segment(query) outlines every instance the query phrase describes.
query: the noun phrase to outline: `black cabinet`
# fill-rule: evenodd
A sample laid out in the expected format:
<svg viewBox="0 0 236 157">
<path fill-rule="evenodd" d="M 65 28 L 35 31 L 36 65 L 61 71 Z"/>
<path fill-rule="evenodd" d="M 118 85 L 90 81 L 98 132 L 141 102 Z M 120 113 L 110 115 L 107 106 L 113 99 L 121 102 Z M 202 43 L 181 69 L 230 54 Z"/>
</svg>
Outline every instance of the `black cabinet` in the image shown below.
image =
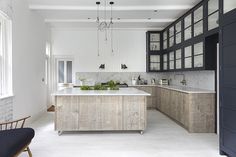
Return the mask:
<svg viewBox="0 0 236 157">
<path fill-rule="evenodd" d="M 161 66 L 162 66 L 161 52 L 162 46 L 162 41 L 161 32 L 155 31 L 148 31 L 146 34 L 146 43 L 147 61 L 147 72 L 158 72 L 162 70 Z"/>
<path fill-rule="evenodd" d="M 218 25 L 219 19 L 219 0 L 205 0 L 202 1 L 177 20 L 171 24 L 162 31 L 158 32 L 153 31 L 147 32 L 147 47 L 148 57 L 147 64 L 148 66 L 147 71 L 155 72 L 164 71 L 164 72 L 171 71 L 177 71 L 210 70 L 215 70 L 216 66 L 216 43 L 218 39 L 219 29 Z M 160 61 L 156 62 L 158 61 L 154 58 L 160 58 Z M 156 34 L 161 35 L 158 39 Z M 149 55 L 159 55 L 154 57 Z"/>
</svg>

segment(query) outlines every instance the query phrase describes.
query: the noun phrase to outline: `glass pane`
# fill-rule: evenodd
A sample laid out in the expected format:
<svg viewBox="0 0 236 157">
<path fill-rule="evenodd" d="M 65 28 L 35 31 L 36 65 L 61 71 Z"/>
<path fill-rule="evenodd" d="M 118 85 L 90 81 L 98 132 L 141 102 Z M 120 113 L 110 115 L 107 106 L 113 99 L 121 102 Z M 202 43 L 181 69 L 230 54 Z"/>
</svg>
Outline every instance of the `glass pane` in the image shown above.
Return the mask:
<svg viewBox="0 0 236 157">
<path fill-rule="evenodd" d="M 167 38 L 167 32 L 166 30 L 163 34 L 163 39 L 166 40 Z"/>
<path fill-rule="evenodd" d="M 185 58 L 185 68 L 192 68 L 192 58 L 191 57 L 189 58 Z"/>
<path fill-rule="evenodd" d="M 176 34 L 176 44 L 177 44 L 181 43 L 182 39 L 182 33 L 180 32 Z"/>
<path fill-rule="evenodd" d="M 203 54 L 203 42 L 201 42 L 199 43 L 194 45 L 194 55 Z"/>
<path fill-rule="evenodd" d="M 236 8 L 236 1 L 234 0 L 224 0 L 224 13 L 226 13 Z"/>
<path fill-rule="evenodd" d="M 174 58 L 174 52 L 170 52 L 169 55 L 169 60 L 172 60 L 173 62 Z"/>
<path fill-rule="evenodd" d="M 203 21 L 201 21 L 195 24 L 194 25 L 194 36 L 197 36 L 202 34 L 203 32 Z"/>
<path fill-rule="evenodd" d="M 169 47 L 172 47 L 174 44 L 174 37 L 170 37 L 172 38 L 169 38 Z"/>
<path fill-rule="evenodd" d="M 218 22 L 219 23 L 218 19 L 219 21 L 219 12 L 217 12 L 213 14 L 208 17 L 208 30 L 214 29 L 215 28 L 219 26 Z"/>
<path fill-rule="evenodd" d="M 184 37 L 185 35 L 185 40 L 187 40 L 191 38 L 192 38 L 192 28 L 190 27 L 186 29 L 185 32 Z"/>
<path fill-rule="evenodd" d="M 64 66 L 64 61 L 59 61 L 58 64 L 58 79 L 59 83 L 64 83 L 64 68 L 65 64 Z"/>
<path fill-rule="evenodd" d="M 194 23 L 203 19 L 203 6 L 200 7 L 196 10 L 194 12 Z"/>
<path fill-rule="evenodd" d="M 181 69 L 182 67 L 182 60 L 180 59 L 178 60 L 176 60 L 176 69 Z"/>
<path fill-rule="evenodd" d="M 203 55 L 198 55 L 200 56 L 194 56 L 194 67 L 203 67 Z"/>
<path fill-rule="evenodd" d="M 158 33 L 151 33 L 150 36 L 150 41 L 160 41 L 160 34 Z"/>
<path fill-rule="evenodd" d="M 209 0 L 208 3 L 208 15 L 218 10 L 219 10 L 219 0 Z"/>
<path fill-rule="evenodd" d="M 191 14 L 189 15 L 186 17 L 185 17 L 184 21 L 185 23 L 184 28 L 186 28 L 192 25 L 192 20 L 191 22 L 192 18 Z"/>
<path fill-rule="evenodd" d="M 164 40 L 163 47 L 163 49 L 166 49 L 167 47 L 167 40 Z"/>
<path fill-rule="evenodd" d="M 177 50 L 176 51 L 176 59 L 181 59 L 182 57 L 181 49 Z"/>
<path fill-rule="evenodd" d="M 72 61 L 67 61 L 67 83 L 72 83 Z"/>
<path fill-rule="evenodd" d="M 160 63 L 151 63 L 150 66 L 150 70 L 157 71 L 155 70 L 160 70 Z"/>
<path fill-rule="evenodd" d="M 188 46 L 190 47 L 186 47 L 185 50 L 184 54 L 186 54 L 183 56 L 187 57 L 191 57 L 192 55 L 192 46 Z"/>
<path fill-rule="evenodd" d="M 150 55 L 150 62 L 160 62 L 160 56 L 158 55 Z"/>
<path fill-rule="evenodd" d="M 167 54 L 164 54 L 163 57 L 163 61 L 166 62 L 167 62 Z"/>
<path fill-rule="evenodd" d="M 176 30 L 177 34 L 179 32 L 181 32 L 182 26 L 181 21 L 179 21 L 176 25 Z"/>
<path fill-rule="evenodd" d="M 169 37 L 172 37 L 174 34 L 174 26 L 172 26 L 169 30 Z"/>
<path fill-rule="evenodd" d="M 167 63 L 164 63 L 163 68 L 165 70 L 167 70 Z"/>
<path fill-rule="evenodd" d="M 174 61 L 170 61 L 170 63 L 169 67 L 170 65 L 169 69 L 172 70 L 174 69 Z"/>
<path fill-rule="evenodd" d="M 159 51 L 160 49 L 160 42 L 151 42 L 150 45 L 150 50 L 153 51 Z"/>
</svg>

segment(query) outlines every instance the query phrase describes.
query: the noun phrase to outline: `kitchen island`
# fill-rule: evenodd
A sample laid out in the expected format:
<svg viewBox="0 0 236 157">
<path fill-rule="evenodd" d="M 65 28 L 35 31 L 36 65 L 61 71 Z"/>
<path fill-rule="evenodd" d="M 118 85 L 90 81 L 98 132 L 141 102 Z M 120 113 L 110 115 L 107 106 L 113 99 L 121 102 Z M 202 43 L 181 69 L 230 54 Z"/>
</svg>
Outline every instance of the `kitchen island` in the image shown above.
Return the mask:
<svg viewBox="0 0 236 157">
<path fill-rule="evenodd" d="M 133 88 L 122 88 L 119 90 L 92 90 L 84 91 L 79 88 L 69 88 L 58 91 L 54 94 L 55 96 L 56 107 L 55 114 L 55 130 L 60 134 L 64 131 L 134 131 L 138 131 L 142 134 L 146 127 L 146 107 L 146 97 L 151 95 L 150 94 L 140 90 Z"/>
</svg>

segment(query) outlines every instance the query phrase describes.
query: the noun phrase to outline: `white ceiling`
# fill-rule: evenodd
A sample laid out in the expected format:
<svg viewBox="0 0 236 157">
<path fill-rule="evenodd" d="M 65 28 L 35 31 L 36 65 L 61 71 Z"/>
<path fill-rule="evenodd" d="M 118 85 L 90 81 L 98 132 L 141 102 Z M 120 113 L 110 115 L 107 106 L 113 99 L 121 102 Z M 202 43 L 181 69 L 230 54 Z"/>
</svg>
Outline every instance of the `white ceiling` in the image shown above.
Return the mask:
<svg viewBox="0 0 236 157">
<path fill-rule="evenodd" d="M 114 11 L 113 15 L 115 20 L 114 21 L 114 28 L 126 28 L 149 29 L 162 30 L 172 22 L 182 15 L 202 0 L 112 0 L 115 2 L 114 7 Z M 30 3 L 29 8 L 33 11 L 39 12 L 44 18 L 46 23 L 48 23 L 51 27 L 60 28 L 95 28 L 96 26 L 95 22 L 97 12 L 96 1 L 100 0 L 29 0 Z M 101 10 L 104 5 L 104 0 L 101 0 Z M 101 12 L 101 18 L 104 13 Z M 111 1 L 107 0 L 107 4 Z M 155 9 L 158 12 L 154 12 Z M 120 17 L 120 20 L 116 19 Z M 110 10 L 109 6 L 107 9 Z"/>
</svg>

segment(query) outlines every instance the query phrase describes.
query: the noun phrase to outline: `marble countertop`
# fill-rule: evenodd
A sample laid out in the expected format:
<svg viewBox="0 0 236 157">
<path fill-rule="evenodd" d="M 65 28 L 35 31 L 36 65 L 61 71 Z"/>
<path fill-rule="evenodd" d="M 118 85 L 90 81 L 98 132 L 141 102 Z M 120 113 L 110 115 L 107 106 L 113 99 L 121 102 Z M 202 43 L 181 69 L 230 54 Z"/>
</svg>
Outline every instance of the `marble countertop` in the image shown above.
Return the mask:
<svg viewBox="0 0 236 157">
<path fill-rule="evenodd" d="M 80 88 L 65 88 L 67 89 L 60 90 L 53 94 L 55 96 L 150 96 L 152 95 L 148 93 L 141 90 L 140 90 L 133 88 L 120 88 L 120 90 L 100 90 L 102 91 L 94 90 L 80 90 Z"/>
<path fill-rule="evenodd" d="M 215 91 L 211 90 L 201 89 L 189 87 L 182 86 L 168 85 L 131 85 L 131 87 L 138 87 L 140 86 L 143 87 L 141 86 L 146 87 L 156 87 L 154 86 L 158 87 L 168 89 L 177 91 L 185 93 L 190 93 L 188 94 L 195 93 L 216 93 Z"/>
</svg>

